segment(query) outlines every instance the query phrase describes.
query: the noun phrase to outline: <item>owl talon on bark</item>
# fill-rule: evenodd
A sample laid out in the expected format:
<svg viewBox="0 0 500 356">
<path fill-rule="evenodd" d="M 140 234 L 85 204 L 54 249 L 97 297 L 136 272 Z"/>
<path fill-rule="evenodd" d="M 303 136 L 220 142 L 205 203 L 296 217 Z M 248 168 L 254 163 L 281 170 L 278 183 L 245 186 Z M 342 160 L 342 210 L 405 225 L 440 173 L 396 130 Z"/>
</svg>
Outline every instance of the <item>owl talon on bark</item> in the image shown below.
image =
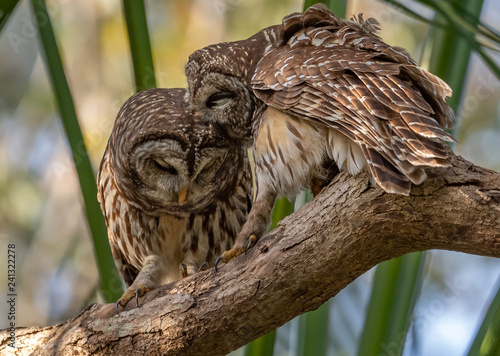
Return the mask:
<svg viewBox="0 0 500 356">
<path fill-rule="evenodd" d="M 183 262 L 182 262 L 179 267 L 181 271 L 181 274 L 182 278 L 186 278 L 189 274 L 188 273 L 186 264 Z"/>
<path fill-rule="evenodd" d="M 218 265 L 221 261 L 222 260 L 222 256 L 219 256 L 216 260 L 214 266 L 215 272 L 218 272 Z"/>
<path fill-rule="evenodd" d="M 119 306 L 125 307 L 129 301 L 135 297 L 136 301 L 136 307 L 139 307 L 139 298 L 143 296 L 148 291 L 149 291 L 155 288 L 152 288 L 143 286 L 139 286 L 138 288 L 131 286 L 125 292 L 122 296 L 115 304 L 115 309 L 117 313 L 118 314 L 119 314 L 118 307 Z"/>
<path fill-rule="evenodd" d="M 200 273 L 198 272 L 204 271 L 208 269 L 208 264 L 207 262 L 203 262 L 199 268 L 197 272 Z"/>
<path fill-rule="evenodd" d="M 137 288 L 139 289 L 136 289 L 135 300 L 136 298 L 136 307 L 139 307 L 139 298 L 142 292 L 141 288 Z"/>
<path fill-rule="evenodd" d="M 226 251 L 220 256 L 216 259 L 215 266 L 215 271 L 218 272 L 218 266 L 220 262 L 226 263 L 233 259 L 234 258 L 244 253 L 246 255 L 249 249 L 256 243 L 257 239 L 256 235 L 252 234 L 248 239 L 248 243 L 246 247 L 241 247 L 236 243 L 231 250 Z"/>
<path fill-rule="evenodd" d="M 120 300 L 117 300 L 115 304 L 115 310 L 117 315 L 119 315 L 119 312 L 118 307 L 120 303 Z"/>
<path fill-rule="evenodd" d="M 179 267 L 180 269 L 182 278 L 185 278 L 208 268 L 208 264 L 207 262 L 203 262 L 200 266 L 199 268 L 198 268 L 196 263 L 188 262 L 182 262 Z"/>
<path fill-rule="evenodd" d="M 249 239 L 246 250 L 245 251 L 245 255 L 246 255 L 251 247 L 256 243 L 257 239 L 256 235 L 252 234 L 249 238 Z"/>
<path fill-rule="evenodd" d="M 226 263 L 230 261 L 232 259 L 244 253 L 245 249 L 243 248 L 234 246 L 231 250 L 225 251 L 222 255 L 218 257 L 215 263 L 215 271 L 218 272 L 218 266 L 220 262 Z"/>
</svg>

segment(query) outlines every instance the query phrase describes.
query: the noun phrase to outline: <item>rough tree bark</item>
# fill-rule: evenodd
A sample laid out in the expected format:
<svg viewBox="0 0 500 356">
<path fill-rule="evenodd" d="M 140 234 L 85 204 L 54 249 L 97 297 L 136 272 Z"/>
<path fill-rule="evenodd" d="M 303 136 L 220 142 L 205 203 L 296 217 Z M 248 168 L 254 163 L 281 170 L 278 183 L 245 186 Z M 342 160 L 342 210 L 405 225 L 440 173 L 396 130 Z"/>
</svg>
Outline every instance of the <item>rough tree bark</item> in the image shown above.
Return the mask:
<svg viewBox="0 0 500 356">
<path fill-rule="evenodd" d="M 268 234 L 245 256 L 241 256 L 222 266 L 218 274 L 212 269 L 147 293 L 138 309 L 132 301 L 118 317 L 112 304 L 91 305 L 78 316 L 62 324 L 41 328 L 35 327 L 16 329 L 18 354 L 51 355 L 165 354 L 172 355 L 223 355 L 278 327 L 298 315 L 317 308 L 359 276 L 380 262 L 411 252 L 432 249 L 443 249 L 487 256 L 500 257 L 500 174 L 474 165 L 459 157 L 452 157 L 453 168 L 428 170 L 429 178 L 422 186 L 414 187 L 409 197 L 391 195 L 371 186 L 365 173 L 352 178 L 341 173 L 319 196 L 282 222 L 279 227 Z M 8 351 L 8 334 L 4 330 L 0 335 L 0 351 Z"/>
</svg>

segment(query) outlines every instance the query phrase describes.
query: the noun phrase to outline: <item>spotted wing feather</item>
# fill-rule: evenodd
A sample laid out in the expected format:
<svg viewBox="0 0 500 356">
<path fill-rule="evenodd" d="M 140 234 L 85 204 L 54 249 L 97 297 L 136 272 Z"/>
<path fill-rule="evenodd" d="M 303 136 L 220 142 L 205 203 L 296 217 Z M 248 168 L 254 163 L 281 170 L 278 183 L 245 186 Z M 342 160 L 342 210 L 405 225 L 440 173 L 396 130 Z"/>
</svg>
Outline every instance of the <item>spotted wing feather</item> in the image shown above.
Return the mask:
<svg viewBox="0 0 500 356">
<path fill-rule="evenodd" d="M 416 65 L 405 50 L 387 45 L 375 34 L 377 22 L 372 19 L 364 20 L 361 15 L 355 20 L 348 21 L 339 19 L 321 6 L 316 6 L 302 15 L 294 14 L 284 20 L 282 32 L 283 41 L 268 50 L 257 66 L 251 82 L 254 93 L 269 106 L 284 110 L 290 114 L 312 120 L 337 130 L 359 145 L 372 175 L 385 190 L 405 194 L 409 193 L 410 183 L 421 183 L 425 178 L 425 173 L 420 166 L 447 166 L 447 151 L 441 141 L 455 141 L 444 129 L 452 127 L 453 112 L 444 99 L 451 96 L 451 89 L 444 81 Z"/>
</svg>

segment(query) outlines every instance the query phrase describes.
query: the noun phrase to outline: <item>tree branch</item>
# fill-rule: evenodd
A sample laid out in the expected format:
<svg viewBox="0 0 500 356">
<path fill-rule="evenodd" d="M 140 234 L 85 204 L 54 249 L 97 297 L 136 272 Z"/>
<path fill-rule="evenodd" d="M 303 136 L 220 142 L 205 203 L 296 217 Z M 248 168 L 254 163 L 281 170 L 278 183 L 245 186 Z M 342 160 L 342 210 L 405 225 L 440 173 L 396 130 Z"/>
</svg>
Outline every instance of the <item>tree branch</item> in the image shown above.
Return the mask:
<svg viewBox="0 0 500 356">
<path fill-rule="evenodd" d="M 428 170 L 429 178 L 422 186 L 414 187 L 409 197 L 392 195 L 370 185 L 366 174 L 350 177 L 342 173 L 315 199 L 283 221 L 278 228 L 269 233 L 245 256 L 241 256 L 222 266 L 218 274 L 212 269 L 147 293 L 138 309 L 132 301 L 117 317 L 112 304 L 90 306 L 78 316 L 62 324 L 43 328 L 25 328 L 15 330 L 19 354 L 107 355 L 113 353 L 118 354 L 223 355 L 278 327 L 300 314 L 317 308 L 359 276 L 380 262 L 411 252 L 432 249 L 444 249 L 500 258 L 500 174 L 474 165 L 455 155 L 450 160 L 454 167 Z M 0 332 L 0 350 L 8 350 L 8 332 Z"/>
</svg>

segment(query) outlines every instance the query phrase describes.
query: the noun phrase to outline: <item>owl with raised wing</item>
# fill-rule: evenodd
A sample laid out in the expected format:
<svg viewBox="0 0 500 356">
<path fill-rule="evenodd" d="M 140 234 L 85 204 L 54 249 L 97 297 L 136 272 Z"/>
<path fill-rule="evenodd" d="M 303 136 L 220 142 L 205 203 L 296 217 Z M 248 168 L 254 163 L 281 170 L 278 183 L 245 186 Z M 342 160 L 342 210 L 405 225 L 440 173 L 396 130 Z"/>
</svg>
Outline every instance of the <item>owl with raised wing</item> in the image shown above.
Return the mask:
<svg viewBox="0 0 500 356">
<path fill-rule="evenodd" d="M 426 178 L 425 167 L 448 166 L 445 141 L 454 141 L 445 129 L 452 127 L 453 112 L 444 99 L 452 95 L 449 86 L 439 78 L 417 65 L 405 49 L 388 45 L 377 35 L 378 23 L 372 18 L 365 20 L 362 15 L 348 20 L 339 19 L 322 4 L 316 4 L 303 13 L 294 13 L 284 18 L 282 24 L 265 28 L 246 40 L 211 45 L 192 53 L 186 66 L 189 89 L 189 102 L 196 115 L 208 122 L 220 125 L 229 135 L 254 152 L 257 195 L 248 219 L 231 250 L 224 252 L 220 259 L 225 262 L 247 250 L 266 230 L 270 221 L 270 213 L 277 195 L 292 196 L 318 179 L 326 176 L 327 162 L 334 162 L 338 169 L 354 175 L 366 170 L 378 186 L 389 193 L 409 195 L 412 184 L 421 184 Z"/>
</svg>

